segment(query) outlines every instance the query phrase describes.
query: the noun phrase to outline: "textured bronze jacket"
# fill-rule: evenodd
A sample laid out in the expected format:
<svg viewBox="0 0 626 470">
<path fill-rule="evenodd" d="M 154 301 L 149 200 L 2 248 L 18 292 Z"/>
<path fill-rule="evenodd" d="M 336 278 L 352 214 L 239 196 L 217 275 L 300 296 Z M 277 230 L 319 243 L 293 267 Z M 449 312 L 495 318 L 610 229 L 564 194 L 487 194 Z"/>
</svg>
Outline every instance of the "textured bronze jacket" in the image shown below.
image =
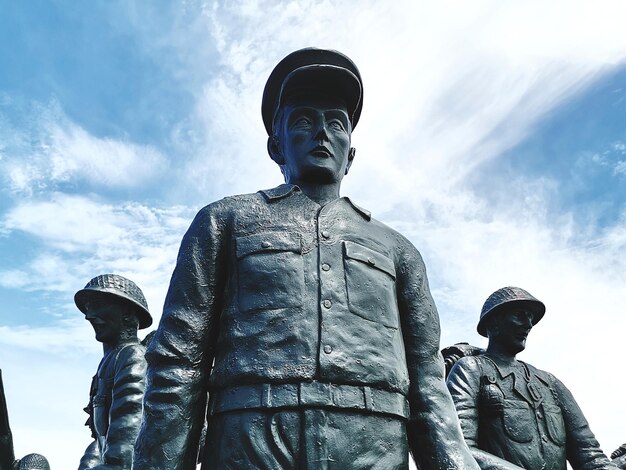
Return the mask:
<svg viewBox="0 0 626 470">
<path fill-rule="evenodd" d="M 102 359 L 93 382 L 89 406 L 90 414 L 89 424 L 95 439 L 88 447 L 80 462 L 79 470 L 88 469 L 105 463 L 112 469 L 131 469 L 133 446 L 140 426 L 146 369 L 145 348 L 137 341 L 129 343 L 125 343 L 109 351 Z"/>
<path fill-rule="evenodd" d="M 446 417 L 454 418 L 454 410 L 443 381 L 443 363 L 439 352 L 439 319 L 429 291 L 423 260 L 411 243 L 398 233 L 371 218 L 370 213 L 343 197 L 321 207 L 293 185 L 282 185 L 268 191 L 226 198 L 201 209 L 184 237 L 170 285 L 161 322 L 147 353 L 149 367 L 142 428 L 136 445 L 135 469 L 194 469 L 199 435 L 205 415 L 207 390 L 211 395 L 210 413 L 250 408 L 323 406 L 360 409 L 394 415 L 402 419 L 409 417 L 418 418 L 423 431 L 441 443 L 436 450 L 423 448 L 426 455 L 443 468 L 453 460 L 460 436 L 437 424 Z M 434 462 L 425 468 L 440 468 Z"/>
<path fill-rule="evenodd" d="M 459 359 L 448 377 L 448 387 L 457 408 L 464 437 L 470 448 L 478 448 L 528 470 L 566 470 L 566 459 L 574 470 L 585 470 L 615 468 L 601 450 L 581 410 L 568 389 L 552 375 L 516 360 L 514 367 L 487 355 Z"/>
</svg>

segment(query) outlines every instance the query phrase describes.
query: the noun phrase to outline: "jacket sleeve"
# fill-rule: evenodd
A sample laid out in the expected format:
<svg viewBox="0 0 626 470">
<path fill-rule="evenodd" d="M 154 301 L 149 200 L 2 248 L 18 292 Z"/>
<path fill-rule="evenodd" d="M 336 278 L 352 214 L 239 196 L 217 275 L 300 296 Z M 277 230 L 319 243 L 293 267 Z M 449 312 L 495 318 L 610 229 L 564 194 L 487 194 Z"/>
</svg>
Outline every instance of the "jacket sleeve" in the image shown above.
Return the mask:
<svg viewBox="0 0 626 470">
<path fill-rule="evenodd" d="M 112 390 L 111 405 L 109 412 L 109 425 L 106 437 L 106 443 L 102 452 L 102 463 L 113 468 L 127 469 L 131 468 L 134 443 L 140 427 L 146 370 L 145 349 L 140 344 L 131 344 L 121 349 L 115 361 L 113 386 Z"/>
<path fill-rule="evenodd" d="M 479 405 L 478 404 L 480 389 L 481 370 L 477 358 L 467 357 L 459 360 L 451 370 L 447 380 L 447 385 L 457 412 L 463 436 L 471 452 L 481 469 L 498 470 L 509 470 L 522 468 L 494 455 L 479 449 L 478 444 Z"/>
<path fill-rule="evenodd" d="M 447 379 L 447 386 L 453 400 L 457 413 L 464 438 L 469 447 L 478 448 L 478 423 L 479 417 L 478 400 L 480 389 L 480 377 L 481 373 L 477 361 L 473 358 L 461 358 L 452 369 Z"/>
<path fill-rule="evenodd" d="M 444 376 L 445 369 L 442 356 L 439 352 L 440 327 L 438 314 L 430 293 L 424 265 L 420 253 L 406 240 L 401 255 L 397 262 L 397 294 L 410 383 L 409 388 L 409 400 L 411 415 L 407 428 L 409 443 L 413 456 L 421 470 L 440 469 L 479 469 L 462 437 L 454 406 L 445 385 Z"/>
<path fill-rule="evenodd" d="M 78 470 L 87 470 L 93 468 L 101 463 L 101 457 L 98 444 L 96 440 L 93 440 L 86 449 L 80 461 L 79 465 Z"/>
<path fill-rule="evenodd" d="M 591 430 L 585 417 L 570 391 L 557 379 L 550 374 L 550 378 L 555 391 L 557 400 L 560 405 L 563 416 L 566 434 L 566 446 L 567 458 L 574 470 L 586 470 L 609 469 L 618 468 L 615 464 L 610 461 L 600 448 L 599 444 Z"/>
<path fill-rule="evenodd" d="M 226 278 L 223 241 L 226 237 L 224 230 L 225 218 L 219 215 L 214 203 L 200 211 L 182 240 L 177 262 L 166 297 L 163 314 L 159 326 L 147 352 L 148 369 L 142 426 L 136 443 L 133 468 L 139 470 L 172 470 L 195 469 L 200 436 L 206 414 L 207 382 L 213 360 L 222 292 Z"/>
</svg>

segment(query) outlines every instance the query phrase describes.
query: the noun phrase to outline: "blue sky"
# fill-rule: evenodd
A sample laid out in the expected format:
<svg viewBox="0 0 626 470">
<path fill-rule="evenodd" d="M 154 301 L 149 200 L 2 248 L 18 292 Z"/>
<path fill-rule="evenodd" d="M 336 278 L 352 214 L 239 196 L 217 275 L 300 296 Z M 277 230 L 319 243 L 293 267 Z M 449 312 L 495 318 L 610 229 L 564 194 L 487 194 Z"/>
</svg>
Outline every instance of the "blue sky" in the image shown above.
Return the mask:
<svg viewBox="0 0 626 470">
<path fill-rule="evenodd" d="M 494 290 L 505 285 L 522 286 L 547 303 L 547 315 L 532 333 L 522 358 L 558 376 L 575 393 L 605 451 L 610 452 L 625 440 L 620 402 L 626 379 L 610 375 L 623 353 L 624 309 L 626 302 L 626 32 L 621 21 L 626 11 L 621 2 L 431 2 L 247 1 L 237 2 L 87 2 L 41 1 L 0 3 L 0 267 L 0 362 L 7 391 L 17 455 L 35 451 L 48 455 L 54 468 L 73 468 L 89 441 L 82 410 L 102 350 L 71 298 L 94 275 L 112 271 L 133 278 L 145 292 L 153 315 L 158 319 L 181 237 L 198 208 L 227 195 L 254 191 L 281 183 L 280 173 L 267 155 L 259 106 L 264 82 L 275 63 L 292 50 L 311 45 L 338 49 L 355 59 L 364 79 L 364 111 L 352 140 L 358 155 L 341 191 L 410 238 L 425 257 L 432 290 L 441 315 L 443 345 L 463 340 L 485 345 L 474 329 L 483 300 Z"/>
</svg>

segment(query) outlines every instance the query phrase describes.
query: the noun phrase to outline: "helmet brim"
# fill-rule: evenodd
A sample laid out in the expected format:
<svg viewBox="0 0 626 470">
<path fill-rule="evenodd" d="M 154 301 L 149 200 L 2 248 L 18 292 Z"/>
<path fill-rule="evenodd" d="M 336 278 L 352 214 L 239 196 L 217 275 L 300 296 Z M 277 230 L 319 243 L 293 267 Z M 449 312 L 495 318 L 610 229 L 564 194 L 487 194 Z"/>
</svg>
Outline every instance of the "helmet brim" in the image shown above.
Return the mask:
<svg viewBox="0 0 626 470">
<path fill-rule="evenodd" d="M 134 307 L 134 311 L 138 318 L 139 322 L 139 329 L 143 329 L 152 325 L 153 321 L 152 317 L 146 308 L 131 297 L 116 289 L 100 287 L 98 288 L 84 288 L 75 293 L 74 299 L 75 303 L 79 310 L 85 314 L 87 313 L 86 304 L 89 302 L 97 298 L 102 299 L 110 298 L 111 296 L 129 303 Z"/>
<path fill-rule="evenodd" d="M 487 337 L 486 324 L 487 326 L 488 321 L 496 315 L 512 310 L 522 309 L 531 312 L 533 316 L 532 324 L 535 325 L 543 318 L 546 309 L 544 303 L 538 300 L 524 299 L 517 299 L 504 302 L 494 306 L 481 317 L 477 326 L 477 331 L 482 337 Z"/>
</svg>

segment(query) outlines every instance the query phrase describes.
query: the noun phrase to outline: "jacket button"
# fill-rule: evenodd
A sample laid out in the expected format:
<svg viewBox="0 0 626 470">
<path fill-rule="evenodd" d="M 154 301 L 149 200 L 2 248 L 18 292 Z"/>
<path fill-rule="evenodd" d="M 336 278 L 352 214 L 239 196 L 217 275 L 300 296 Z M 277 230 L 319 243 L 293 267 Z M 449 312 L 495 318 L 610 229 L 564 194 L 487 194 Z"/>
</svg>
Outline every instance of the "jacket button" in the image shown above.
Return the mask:
<svg viewBox="0 0 626 470">
<path fill-rule="evenodd" d="M 323 263 L 325 264 L 321 264 L 323 265 L 321 266 L 323 271 L 329 271 L 330 269 L 330 265 L 326 263 Z"/>
<path fill-rule="evenodd" d="M 332 347 L 329 345 L 325 345 L 324 347 L 324 351 L 326 354 L 330 354 L 332 351 Z"/>
<path fill-rule="evenodd" d="M 327 299 L 323 301 L 323 306 L 328 309 L 331 307 L 332 303 L 330 300 Z"/>
<path fill-rule="evenodd" d="M 263 248 L 267 248 L 271 247 L 271 243 L 268 241 L 263 241 L 261 245 L 262 245 Z"/>
<path fill-rule="evenodd" d="M 324 230 L 322 230 L 321 233 L 322 237 L 327 238 L 331 237 L 330 236 L 330 233 L 328 231 Z"/>
<path fill-rule="evenodd" d="M 376 263 L 374 259 L 370 257 L 369 258 L 368 256 L 367 261 L 370 265 L 374 266 Z"/>
</svg>

